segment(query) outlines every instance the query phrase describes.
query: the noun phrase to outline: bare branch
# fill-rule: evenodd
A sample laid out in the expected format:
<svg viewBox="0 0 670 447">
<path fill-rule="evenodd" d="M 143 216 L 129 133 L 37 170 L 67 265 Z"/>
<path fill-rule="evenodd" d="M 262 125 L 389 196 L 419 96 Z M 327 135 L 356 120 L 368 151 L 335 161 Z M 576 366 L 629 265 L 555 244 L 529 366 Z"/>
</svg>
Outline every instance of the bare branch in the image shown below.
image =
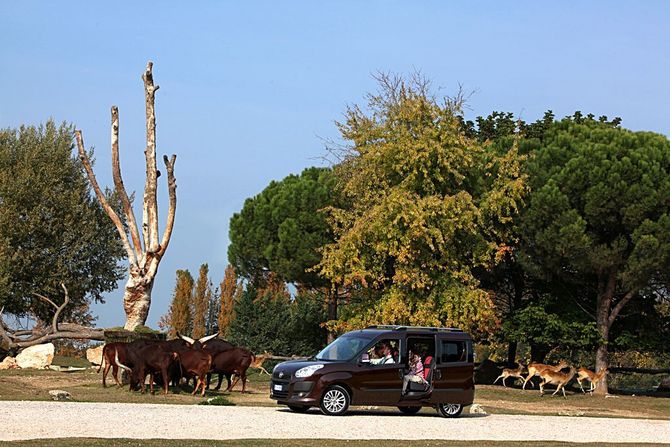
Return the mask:
<svg viewBox="0 0 670 447">
<path fill-rule="evenodd" d="M 94 190 L 99 201 L 108 215 L 115 225 L 120 236 L 124 247 L 129 257 L 129 262 L 132 264 L 137 265 L 137 260 L 134 252 L 131 247 L 125 230 L 119 217 L 111 207 L 107 201 L 98 184 L 87 154 L 85 148 L 81 131 L 77 130 L 76 129 L 75 134 L 78 148 L 78 152 L 88 176 L 90 182 Z"/>
<path fill-rule="evenodd" d="M 32 294 L 43 300 L 47 302 L 53 306 L 57 309 L 58 309 L 58 305 L 55 304 L 52 300 L 47 297 L 34 292 Z"/>
<path fill-rule="evenodd" d="M 112 170 L 115 187 L 121 199 L 124 211 L 130 231 L 136 256 L 139 259 L 141 255 L 142 247 L 138 229 L 132 205 L 125 188 L 121 173 L 119 153 L 119 121 L 118 108 L 112 105 L 111 112 L 111 120 L 112 118 L 111 131 L 112 163 Z"/>
<path fill-rule="evenodd" d="M 174 224 L 176 209 L 177 198 L 176 195 L 176 180 L 174 174 L 174 168 L 176 160 L 176 156 L 174 153 L 169 160 L 165 154 L 163 158 L 166 167 L 168 182 L 169 204 L 166 226 L 161 241 L 159 255 L 162 256 L 165 252 L 169 244 Z"/>
<path fill-rule="evenodd" d="M 158 242 L 158 218 L 157 195 L 156 139 L 155 116 L 155 93 L 159 87 L 154 85 L 152 71 L 153 63 L 149 60 L 145 71 L 142 76 L 144 82 L 145 92 L 146 124 L 146 147 L 145 151 L 146 165 L 146 178 L 144 196 L 143 221 L 143 234 L 147 254 L 151 253 L 155 253 L 159 251 Z M 145 256 L 144 262 L 150 261 L 151 256 Z"/>
<path fill-rule="evenodd" d="M 63 288 L 65 296 L 64 303 L 60 306 L 56 305 L 52 300 L 45 296 L 41 295 L 37 293 L 32 294 L 36 296 L 53 305 L 56 309 L 54 316 L 52 320 L 52 325 L 53 333 L 57 333 L 59 329 L 58 326 L 58 319 L 62 310 L 66 307 L 69 302 L 69 295 L 67 289 L 63 283 L 61 283 L 61 287 Z"/>
<path fill-rule="evenodd" d="M 11 347 L 12 343 L 12 339 L 11 339 L 6 331 L 4 323 L 3 313 L 4 311 L 4 305 L 0 310 L 0 337 Z"/>
<path fill-rule="evenodd" d="M 7 343 L 9 348 L 23 348 L 62 338 L 75 339 L 104 340 L 104 330 L 100 329 L 83 326 L 78 324 L 68 323 L 57 324 L 61 312 L 69 302 L 69 297 L 67 290 L 63 284 L 61 284 L 65 292 L 65 301 L 61 306 L 57 306 L 57 310 L 54 316 L 52 325 L 29 331 L 24 330 L 12 331 L 5 327 L 3 316 L 4 306 L 0 311 L 0 337 Z M 48 298 L 35 294 L 53 304 Z"/>
<path fill-rule="evenodd" d="M 636 292 L 635 290 L 632 290 L 627 293 L 624 296 L 615 306 L 612 310 L 610 314 L 608 323 L 609 323 L 610 327 L 624 306 L 635 296 Z"/>
</svg>

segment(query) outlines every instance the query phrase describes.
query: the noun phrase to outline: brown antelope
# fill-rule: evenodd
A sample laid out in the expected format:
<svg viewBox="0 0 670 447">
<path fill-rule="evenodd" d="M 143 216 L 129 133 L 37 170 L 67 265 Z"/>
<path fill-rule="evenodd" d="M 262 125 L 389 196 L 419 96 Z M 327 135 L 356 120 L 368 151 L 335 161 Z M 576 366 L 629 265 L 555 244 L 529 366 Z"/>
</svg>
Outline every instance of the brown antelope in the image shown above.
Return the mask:
<svg viewBox="0 0 670 447">
<path fill-rule="evenodd" d="M 554 366 L 549 365 L 540 363 L 530 363 L 528 366 L 528 374 L 524 381 L 522 389 L 526 390 L 525 389 L 527 382 L 531 380 L 535 375 L 539 375 L 541 371 L 545 370 L 549 370 L 553 372 L 559 372 L 568 365 L 565 361 L 561 360 L 558 365 Z"/>
<path fill-rule="evenodd" d="M 511 377 L 519 378 L 523 380 L 524 378 L 522 373 L 525 368 L 523 364 L 519 363 L 517 368 L 503 368 L 501 375 L 497 377 L 493 383 L 494 385 L 501 377 L 502 379 L 503 386 L 507 387 L 505 383 L 506 378 Z M 534 386 L 532 382 L 531 381 L 531 385 Z"/>
<path fill-rule="evenodd" d="M 577 380 L 583 393 L 585 393 L 582 384 L 582 380 L 588 380 L 591 384 L 589 391 L 591 393 L 595 390 L 599 382 L 608 372 L 607 368 L 602 369 L 596 373 L 586 368 L 582 367 L 577 370 Z"/>
<path fill-rule="evenodd" d="M 547 369 L 540 371 L 539 375 L 542 380 L 540 384 L 540 388 L 541 396 L 544 395 L 544 385 L 549 384 L 557 385 L 555 392 L 551 394 L 554 396 L 560 389 L 563 393 L 564 398 L 567 398 L 565 392 L 564 388 L 567 383 L 572 379 L 576 372 L 575 368 L 571 366 L 569 372 L 567 373 L 558 372 Z"/>
<path fill-rule="evenodd" d="M 264 351 L 264 353 L 256 356 L 250 365 L 250 368 L 260 369 L 259 375 L 264 373 L 268 375 L 270 375 L 270 373 L 262 366 L 265 360 L 273 356 L 272 354 L 267 351 Z"/>
</svg>

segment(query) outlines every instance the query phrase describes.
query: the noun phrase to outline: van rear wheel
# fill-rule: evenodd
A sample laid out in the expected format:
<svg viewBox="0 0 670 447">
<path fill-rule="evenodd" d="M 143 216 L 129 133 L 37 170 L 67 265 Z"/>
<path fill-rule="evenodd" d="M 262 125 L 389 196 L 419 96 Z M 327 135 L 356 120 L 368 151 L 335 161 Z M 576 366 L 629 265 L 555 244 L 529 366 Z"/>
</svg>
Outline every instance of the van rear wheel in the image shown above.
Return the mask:
<svg viewBox="0 0 670 447">
<path fill-rule="evenodd" d="M 444 403 L 442 404 L 438 404 L 437 409 L 440 414 L 444 417 L 450 418 L 454 418 L 458 417 L 461 413 L 463 409 L 463 404 L 454 404 Z"/>
<path fill-rule="evenodd" d="M 399 410 L 403 413 L 409 415 L 413 415 L 417 413 L 421 410 L 421 406 L 398 406 Z"/>
<path fill-rule="evenodd" d="M 323 414 L 332 416 L 343 415 L 347 410 L 350 403 L 350 396 L 346 389 L 338 385 L 334 385 L 326 389 L 321 398 L 320 404 L 320 408 Z"/>
</svg>

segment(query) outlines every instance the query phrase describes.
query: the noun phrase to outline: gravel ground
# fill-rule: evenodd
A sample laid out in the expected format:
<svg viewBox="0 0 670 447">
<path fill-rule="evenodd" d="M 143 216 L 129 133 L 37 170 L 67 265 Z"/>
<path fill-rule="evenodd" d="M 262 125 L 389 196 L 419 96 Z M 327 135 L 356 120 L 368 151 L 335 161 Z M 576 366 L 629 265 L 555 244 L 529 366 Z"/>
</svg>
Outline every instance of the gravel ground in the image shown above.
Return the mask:
<svg viewBox="0 0 670 447">
<path fill-rule="evenodd" d="M 296 414 L 283 407 L 234 407 L 72 402 L 0 401 L 0 441 L 68 437 L 204 439 L 287 439 L 296 438 L 365 439 L 414 439 L 534 441 L 538 440 L 576 442 L 645 442 L 670 443 L 670 421 L 608 418 L 510 415 L 463 415 L 457 419 L 446 419 L 429 413 L 409 416 L 391 412 L 354 411 L 342 417 L 327 417 L 314 410 L 306 414 Z"/>
</svg>

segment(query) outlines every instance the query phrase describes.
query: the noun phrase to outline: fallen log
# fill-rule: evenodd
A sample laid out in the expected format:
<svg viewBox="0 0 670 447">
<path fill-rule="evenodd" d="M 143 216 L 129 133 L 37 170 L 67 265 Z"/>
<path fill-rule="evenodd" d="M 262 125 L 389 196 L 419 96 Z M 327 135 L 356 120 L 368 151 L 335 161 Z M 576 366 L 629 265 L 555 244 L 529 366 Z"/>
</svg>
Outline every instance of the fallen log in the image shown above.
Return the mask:
<svg viewBox="0 0 670 447">
<path fill-rule="evenodd" d="M 20 349 L 49 342 L 58 339 L 79 339 L 104 341 L 104 333 L 103 329 L 93 328 L 73 323 L 59 323 L 58 320 L 62 310 L 66 307 L 69 302 L 69 297 L 67 289 L 64 284 L 61 284 L 65 294 L 64 302 L 59 306 L 50 299 L 38 294 L 34 295 L 54 306 L 56 310 L 50 326 L 38 326 L 30 330 L 13 330 L 6 326 L 4 322 L 3 315 L 4 308 L 0 309 L 0 338 L 7 349 L 10 350 Z"/>
</svg>

